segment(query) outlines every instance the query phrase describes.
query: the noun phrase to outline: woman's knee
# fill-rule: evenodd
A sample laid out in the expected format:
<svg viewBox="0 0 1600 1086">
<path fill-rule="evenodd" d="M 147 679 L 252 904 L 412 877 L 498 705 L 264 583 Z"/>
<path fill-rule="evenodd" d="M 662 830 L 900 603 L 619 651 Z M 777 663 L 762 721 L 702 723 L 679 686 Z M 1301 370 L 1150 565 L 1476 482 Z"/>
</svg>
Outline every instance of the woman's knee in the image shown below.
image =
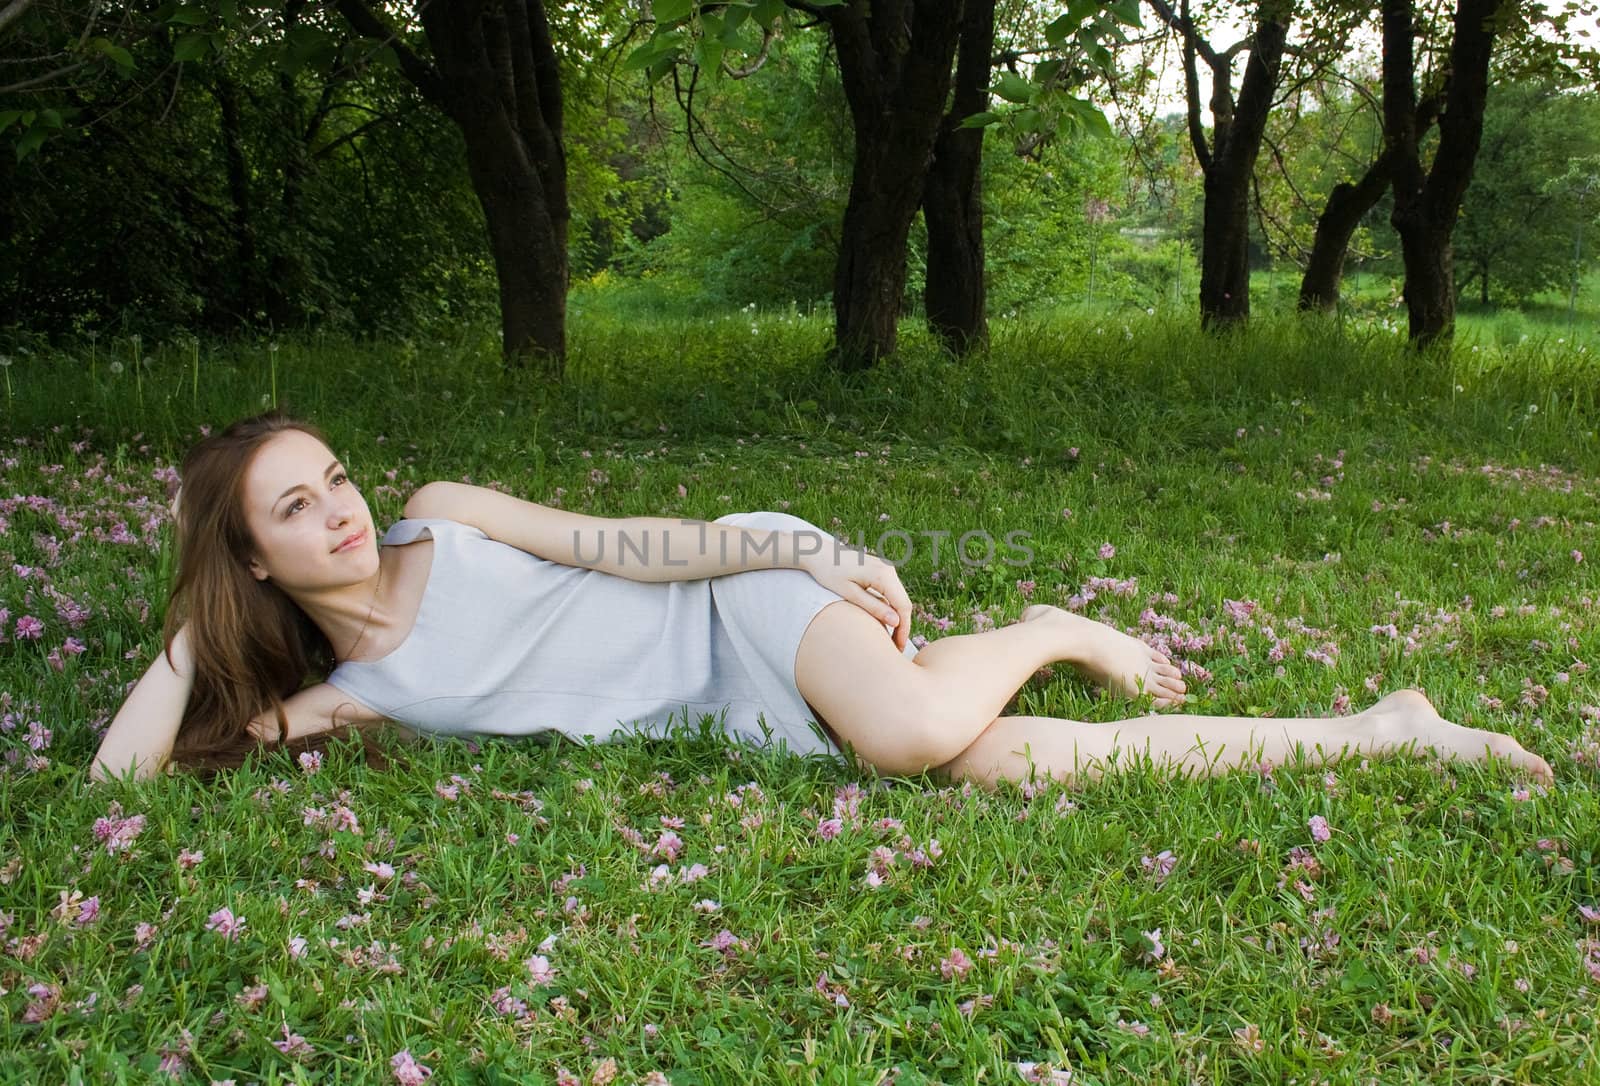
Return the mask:
<svg viewBox="0 0 1600 1086">
<path fill-rule="evenodd" d="M 951 760 L 964 746 L 927 672 L 901 653 L 874 618 L 852 603 L 843 601 L 822 610 L 807 631 L 797 656 L 796 677 L 803 697 L 821 713 L 838 736 L 876 767 L 889 772 L 913 772 Z"/>
<path fill-rule="evenodd" d="M 869 689 L 857 689 L 845 700 L 836 700 L 833 709 L 825 714 L 833 732 L 857 754 L 879 770 L 892 773 L 913 773 L 952 757 L 939 758 L 943 750 L 931 717 L 906 690 Z"/>
</svg>

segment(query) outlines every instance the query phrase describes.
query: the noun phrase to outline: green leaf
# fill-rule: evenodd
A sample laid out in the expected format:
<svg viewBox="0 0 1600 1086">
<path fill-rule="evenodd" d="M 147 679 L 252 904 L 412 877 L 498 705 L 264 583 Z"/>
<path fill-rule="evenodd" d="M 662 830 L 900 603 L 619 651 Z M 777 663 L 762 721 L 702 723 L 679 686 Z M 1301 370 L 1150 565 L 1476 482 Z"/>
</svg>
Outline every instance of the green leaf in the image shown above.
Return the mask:
<svg viewBox="0 0 1600 1086">
<path fill-rule="evenodd" d="M 1087 132 L 1091 135 L 1108 139 L 1113 133 L 1109 122 L 1102 112 L 1088 100 L 1070 96 L 1065 96 L 1066 107 L 1064 119 L 1069 120 L 1074 126 Z"/>
<path fill-rule="evenodd" d="M 1353 958 L 1339 981 L 1340 990 L 1345 993 L 1361 990 L 1373 990 L 1381 988 L 1381 980 L 1364 965 L 1361 958 Z"/>
<path fill-rule="evenodd" d="M 1046 26 L 1045 35 L 1047 43 L 1053 48 L 1060 49 L 1077 29 L 1080 21 L 1069 13 L 1061 15 Z"/>
<path fill-rule="evenodd" d="M 321 28 L 309 26 L 297 26 L 292 28 L 286 38 L 286 53 L 295 67 L 304 66 L 325 74 L 337 60 L 339 50 L 337 41 L 331 34 Z"/>
<path fill-rule="evenodd" d="M 729 5 L 723 15 L 725 26 L 722 37 L 726 38 L 731 33 L 737 31 L 750 16 L 752 11 L 751 6 L 740 4 Z"/>
<path fill-rule="evenodd" d="M 201 7 L 190 6 L 177 9 L 168 19 L 169 23 L 188 26 L 201 26 L 206 24 L 210 18 L 209 13 Z"/>
<path fill-rule="evenodd" d="M 775 21 L 784 13 L 786 5 L 782 0 L 756 0 L 753 9 L 753 18 L 765 29 L 770 29 Z"/>
<path fill-rule="evenodd" d="M 300 53 L 310 53 L 320 46 L 332 41 L 331 35 L 326 31 L 316 26 L 296 25 L 289 30 L 285 39 L 290 48 Z"/>
<path fill-rule="evenodd" d="M 174 59 L 178 61 L 197 61 L 203 59 L 210 49 L 210 36 L 203 32 L 191 32 L 180 37 L 174 45 L 173 54 Z"/>
<path fill-rule="evenodd" d="M 966 128 L 981 128 L 997 122 L 1001 119 L 1001 114 L 990 111 L 986 111 L 973 114 L 963 119 L 959 127 Z"/>
<path fill-rule="evenodd" d="M 1013 103 L 1027 103 L 1032 96 L 1032 86 L 1029 81 L 1013 72 L 1005 72 L 1001 77 L 997 85 L 993 89 L 998 96 Z"/>
<path fill-rule="evenodd" d="M 647 71 L 647 77 L 652 84 L 659 81 L 672 70 L 677 58 L 677 53 L 675 52 L 659 59 L 650 65 Z"/>
<path fill-rule="evenodd" d="M 103 37 L 95 37 L 88 43 L 91 48 L 110 59 L 125 72 L 131 72 L 134 67 L 134 60 L 128 50 Z"/>
<path fill-rule="evenodd" d="M 687 18 L 693 7 L 693 0 L 654 0 L 653 7 L 654 16 L 658 24 L 662 24 L 674 22 Z"/>
<path fill-rule="evenodd" d="M 653 36 L 631 52 L 621 65 L 622 70 L 627 71 L 649 69 L 665 56 L 676 53 L 678 44 L 681 39 L 671 34 L 662 33 Z"/>
<path fill-rule="evenodd" d="M 1085 33 L 1079 35 L 1079 42 L 1091 63 L 1100 71 L 1107 72 L 1111 71 L 1112 57 L 1109 49 L 1089 35 Z"/>
<path fill-rule="evenodd" d="M 1106 6 L 1113 16 L 1124 24 L 1136 27 L 1142 27 L 1139 0 L 1116 0 Z"/>
<path fill-rule="evenodd" d="M 725 51 L 725 47 L 720 41 L 710 38 L 702 38 L 697 43 L 695 49 L 695 61 L 703 71 L 713 74 L 719 73 L 721 69 L 721 61 Z"/>
<path fill-rule="evenodd" d="M 15 149 L 16 161 L 21 162 L 44 142 L 47 132 L 43 126 L 35 125 L 26 132 L 18 141 Z"/>
</svg>

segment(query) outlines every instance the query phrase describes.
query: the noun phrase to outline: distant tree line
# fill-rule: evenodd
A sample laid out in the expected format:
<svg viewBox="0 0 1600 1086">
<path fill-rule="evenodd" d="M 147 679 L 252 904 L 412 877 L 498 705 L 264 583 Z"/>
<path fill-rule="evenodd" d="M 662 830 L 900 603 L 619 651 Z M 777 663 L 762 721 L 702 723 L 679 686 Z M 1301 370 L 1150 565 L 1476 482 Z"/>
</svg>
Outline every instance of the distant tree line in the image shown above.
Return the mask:
<svg viewBox="0 0 1600 1086">
<path fill-rule="evenodd" d="M 506 360 L 560 371 L 572 275 L 647 265 L 652 246 L 719 259 L 695 233 L 737 219 L 792 242 L 768 264 L 792 265 L 803 284 L 826 256 L 837 365 L 855 370 L 891 353 L 915 280 L 923 319 L 956 355 L 982 347 L 996 283 L 1030 283 L 1016 298 L 1047 296 L 1066 258 L 1087 260 L 1092 295 L 1114 204 L 1197 243 L 1200 320 L 1212 328 L 1248 318 L 1252 252 L 1271 251 L 1303 267 L 1302 307 L 1332 308 L 1351 247 L 1371 239 L 1379 210 L 1396 233 L 1411 339 L 1421 346 L 1449 336 L 1461 287 L 1522 297 L 1583 262 L 1582 227 L 1596 212 L 1595 61 L 1559 10 L 1501 0 L 1456 0 L 1442 20 L 1408 0 L 1260 1 L 1238 42 L 1214 41 L 1225 4 L 1162 0 L 1036 4 L 1012 0 L 604 0 L 551 6 L 537 0 L 433 0 L 416 10 L 378 0 L 199 0 L 146 5 L 0 0 L 0 219 L 0 306 L 15 326 L 54 333 L 121 327 L 179 328 L 222 334 L 249 328 L 329 326 L 384 335 L 418 321 L 499 318 Z M 1182 54 L 1187 104 L 1179 131 L 1153 118 L 1110 154 L 1111 128 L 1091 97 L 1139 93 L 1132 48 L 1164 33 Z M 1377 70 L 1352 69 L 1353 35 L 1376 19 L 1383 41 Z M 1183 270 L 1181 251 L 1141 258 Z"/>
</svg>

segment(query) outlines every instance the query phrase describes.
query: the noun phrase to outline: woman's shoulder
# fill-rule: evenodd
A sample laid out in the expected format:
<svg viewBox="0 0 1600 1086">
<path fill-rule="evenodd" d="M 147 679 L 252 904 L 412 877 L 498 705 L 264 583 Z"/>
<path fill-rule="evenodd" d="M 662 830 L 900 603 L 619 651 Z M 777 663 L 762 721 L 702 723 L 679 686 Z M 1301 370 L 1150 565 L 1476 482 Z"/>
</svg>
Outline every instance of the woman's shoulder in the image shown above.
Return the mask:
<svg viewBox="0 0 1600 1086">
<path fill-rule="evenodd" d="M 463 522 L 437 517 L 403 517 L 393 523 L 384 534 L 382 541 L 383 545 L 404 545 L 412 542 L 426 533 L 428 538 L 436 540 L 442 534 L 449 536 L 482 537 L 487 538 L 486 534 L 474 526 Z"/>
</svg>

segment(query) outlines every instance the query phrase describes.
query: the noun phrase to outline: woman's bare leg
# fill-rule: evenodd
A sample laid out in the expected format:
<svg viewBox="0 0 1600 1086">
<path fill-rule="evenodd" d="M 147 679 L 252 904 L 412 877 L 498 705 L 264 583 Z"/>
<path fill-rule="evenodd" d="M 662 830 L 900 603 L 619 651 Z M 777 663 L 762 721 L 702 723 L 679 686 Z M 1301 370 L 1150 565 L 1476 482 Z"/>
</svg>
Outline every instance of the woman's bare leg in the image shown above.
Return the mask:
<svg viewBox="0 0 1600 1086">
<path fill-rule="evenodd" d="M 941 638 L 909 660 L 899 652 L 876 619 L 852 602 L 840 601 L 822 608 L 803 635 L 794 664 L 799 692 L 835 735 L 882 772 L 901 773 L 933 768 L 991 783 L 998 778 L 1026 779 L 1029 751 L 1038 770 L 1057 776 L 1090 771 L 1116 747 L 1188 770 L 1212 771 L 1254 765 L 1260 756 L 1283 763 L 1302 747 L 1310 758 L 1336 757 L 1343 749 L 1381 755 L 1413 744 L 1449 755 L 1480 760 L 1490 753 L 1506 756 L 1548 780 L 1549 766 L 1504 735 L 1459 726 L 1441 719 L 1421 693 L 1401 691 L 1355 717 L 1278 719 L 1174 715 L 1144 717 L 1093 725 L 1055 718 L 999 715 L 1021 685 L 1040 667 L 1054 660 L 1079 658 L 1105 666 L 1096 643 L 1120 650 L 1118 639 L 1149 649 L 1111 629 L 1051 607 L 1066 620 L 1038 618 L 981 634 Z"/>
<path fill-rule="evenodd" d="M 1112 751 L 1118 751 L 1117 766 L 1148 756 L 1158 769 L 1202 776 L 1238 768 L 1256 768 L 1263 759 L 1277 765 L 1294 762 L 1301 755 L 1313 766 L 1336 760 L 1346 753 L 1378 756 L 1435 751 L 1442 757 L 1481 761 L 1490 756 L 1502 756 L 1548 783 L 1553 779 L 1549 765 L 1504 734 L 1463 727 L 1442 719 L 1421 691 L 1403 690 L 1389 695 L 1367 710 L 1351 717 L 1282 719 L 1207 716 L 1143 717 L 1109 723 L 1087 724 L 1047 717 L 1005 716 L 997 718 L 968 748 L 940 769 L 955 779 L 967 778 L 990 787 L 1001 780 L 1027 781 L 1031 770 L 1040 777 L 1066 779 L 1083 772 L 1096 779 L 1111 765 Z"/>
<path fill-rule="evenodd" d="M 928 642 L 911 661 L 932 673 L 945 698 L 971 701 L 974 715 L 989 712 L 991 720 L 1039 668 L 1060 661 L 1068 662 L 1093 682 L 1120 696 L 1136 697 L 1142 692 L 1152 693 L 1156 709 L 1179 704 L 1186 689 L 1177 667 L 1165 656 L 1141 642 L 1106 625 L 1051 605 L 1033 605 L 1023 611 L 1020 622 L 981 633 L 947 636 Z"/>
<path fill-rule="evenodd" d="M 889 770 L 909 771 L 943 763 L 970 745 L 1003 711 L 1019 689 L 1041 666 L 1066 659 L 1117 693 L 1133 693 L 1142 686 L 1157 696 L 1161 705 L 1175 704 L 1184 689 L 1175 666 L 1143 643 L 1099 623 L 1050 606 L 1030 608 L 1021 622 L 978 634 L 949 636 L 930 642 L 912 658 L 901 655 L 881 624 L 851 601 L 837 601 L 817 612 L 802 637 L 795 660 L 796 686 L 822 722 L 874 764 Z"/>
</svg>

